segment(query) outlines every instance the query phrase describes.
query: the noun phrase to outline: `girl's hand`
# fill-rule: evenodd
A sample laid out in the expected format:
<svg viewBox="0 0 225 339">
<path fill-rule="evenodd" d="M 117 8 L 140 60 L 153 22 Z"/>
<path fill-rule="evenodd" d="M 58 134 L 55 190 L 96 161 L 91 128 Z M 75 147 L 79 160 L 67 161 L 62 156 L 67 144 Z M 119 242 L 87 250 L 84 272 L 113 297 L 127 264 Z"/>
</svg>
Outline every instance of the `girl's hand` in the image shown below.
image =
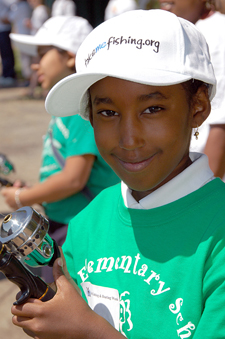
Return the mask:
<svg viewBox="0 0 225 339">
<path fill-rule="evenodd" d="M 56 282 L 57 292 L 53 299 L 46 302 L 42 302 L 36 299 L 30 299 L 25 304 L 12 307 L 12 314 L 14 315 L 12 320 L 13 324 L 23 328 L 26 333 L 36 339 L 59 339 L 92 338 L 92 339 L 101 337 L 102 327 L 104 328 L 106 324 L 110 326 L 105 320 L 92 311 L 76 289 L 68 280 L 64 274 L 62 268 L 63 261 L 62 258 L 58 258 L 55 262 L 53 268 L 53 274 Z M 67 270 L 65 265 L 65 271 L 68 276 Z"/>
<path fill-rule="evenodd" d="M 9 205 L 12 208 L 16 210 L 17 209 L 21 207 L 22 206 L 19 206 L 16 200 L 16 197 L 15 197 L 17 189 L 19 191 L 23 190 L 23 191 L 29 188 L 29 186 L 24 183 L 24 182 L 20 180 L 16 180 L 13 184 L 13 186 L 11 187 L 7 187 L 2 189 L 1 192 L 2 195 L 5 199 L 5 203 Z M 20 199 L 19 200 L 20 202 Z"/>
<path fill-rule="evenodd" d="M 61 255 L 61 263 L 59 260 L 58 265 L 59 263 L 62 268 L 63 266 L 63 272 L 68 281 L 70 282 L 72 286 L 76 289 L 78 293 L 82 296 L 82 293 L 79 287 L 78 286 L 71 277 L 69 273 L 67 268 L 65 259 L 61 246 L 59 246 L 59 250 Z M 53 282 L 49 284 L 52 289 L 56 292 L 57 291 L 57 287 L 55 282 Z"/>
<path fill-rule="evenodd" d="M 7 188 L 2 188 L 1 193 L 2 195 L 5 199 L 5 203 L 9 205 L 11 208 L 15 209 L 15 210 L 19 208 L 19 207 L 16 202 L 15 199 L 15 193 L 18 189 L 18 187 L 9 187 Z"/>
<path fill-rule="evenodd" d="M 26 183 L 18 179 L 16 179 L 13 184 L 13 187 L 17 187 L 20 188 L 25 187 L 29 187 Z"/>
</svg>

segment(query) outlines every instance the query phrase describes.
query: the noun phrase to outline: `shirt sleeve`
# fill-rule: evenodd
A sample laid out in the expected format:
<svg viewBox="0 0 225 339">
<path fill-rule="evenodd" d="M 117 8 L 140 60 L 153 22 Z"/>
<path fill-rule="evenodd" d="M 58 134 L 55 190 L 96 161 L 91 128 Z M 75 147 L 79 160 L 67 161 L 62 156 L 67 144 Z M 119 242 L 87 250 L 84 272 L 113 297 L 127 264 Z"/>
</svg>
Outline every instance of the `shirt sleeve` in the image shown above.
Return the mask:
<svg viewBox="0 0 225 339">
<path fill-rule="evenodd" d="M 223 225 L 217 230 L 217 234 L 214 234 L 211 238 L 211 252 L 207 259 L 205 263 L 205 272 L 203 272 L 203 296 L 202 315 L 199 323 L 194 334 L 193 339 L 211 338 L 216 339 L 220 339 L 225 338 L 225 313 L 224 309 L 225 301 L 225 240 L 224 227 Z"/>
<path fill-rule="evenodd" d="M 68 126 L 69 130 L 69 135 L 67 140 L 66 149 L 66 153 L 67 153 L 66 157 L 77 156 L 87 154 L 92 154 L 98 157 L 99 153 L 99 152 L 96 145 L 94 136 L 94 132 L 90 122 L 83 119 L 79 116 L 74 116 L 70 121 Z"/>
</svg>

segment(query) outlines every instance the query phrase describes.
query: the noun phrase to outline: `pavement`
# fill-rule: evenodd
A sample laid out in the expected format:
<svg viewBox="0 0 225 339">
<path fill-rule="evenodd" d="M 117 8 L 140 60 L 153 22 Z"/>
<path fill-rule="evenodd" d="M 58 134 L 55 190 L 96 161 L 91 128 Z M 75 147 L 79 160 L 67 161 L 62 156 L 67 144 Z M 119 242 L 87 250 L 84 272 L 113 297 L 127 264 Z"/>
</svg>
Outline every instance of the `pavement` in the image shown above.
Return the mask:
<svg viewBox="0 0 225 339">
<path fill-rule="evenodd" d="M 19 87 L 4 89 L 0 87 L 0 153 L 5 154 L 10 161 L 14 164 L 15 172 L 5 176 L 1 174 L 2 177 L 11 181 L 19 179 L 31 185 L 38 181 L 38 174 L 41 161 L 42 143 L 42 137 L 46 132 L 50 117 L 45 111 L 43 99 L 27 99 L 24 95 L 27 88 Z M 12 324 L 11 306 L 15 300 L 15 297 L 19 289 L 16 285 L 8 281 L 0 271 L 0 338 L 9 339 L 25 339 L 29 337 L 19 328 Z M 5 215 L 13 211 L 5 203 L 0 193 L 0 225 Z M 40 206 L 32 206 L 41 212 Z"/>
</svg>

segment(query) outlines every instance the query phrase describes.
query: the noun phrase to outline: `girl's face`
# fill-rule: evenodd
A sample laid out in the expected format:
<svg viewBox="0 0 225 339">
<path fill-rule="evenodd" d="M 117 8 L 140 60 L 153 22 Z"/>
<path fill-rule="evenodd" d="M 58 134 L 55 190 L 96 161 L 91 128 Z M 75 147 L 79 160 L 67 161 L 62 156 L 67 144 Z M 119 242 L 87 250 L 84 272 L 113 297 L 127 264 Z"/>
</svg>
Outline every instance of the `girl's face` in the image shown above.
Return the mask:
<svg viewBox="0 0 225 339">
<path fill-rule="evenodd" d="M 32 69 L 36 71 L 38 76 L 38 81 L 41 85 L 43 89 L 51 89 L 58 81 L 67 76 L 75 72 L 75 68 L 71 66 L 72 62 L 74 67 L 75 57 L 67 53 L 68 52 L 60 53 L 56 48 L 49 46 L 38 46 L 38 54 L 40 58 L 39 63 L 32 65 Z M 74 70 L 72 72 L 72 67 Z"/>
<path fill-rule="evenodd" d="M 139 200 L 164 184 L 173 178 L 186 168 L 191 162 L 189 158 L 189 146 L 192 128 L 196 126 L 192 117 L 193 113 L 187 100 L 187 95 L 181 84 L 170 86 L 150 86 L 127 81 L 115 78 L 107 77 L 91 86 L 90 90 L 91 100 L 91 119 L 93 126 L 97 145 L 102 156 L 124 182 L 132 189 L 134 197 Z"/>
</svg>

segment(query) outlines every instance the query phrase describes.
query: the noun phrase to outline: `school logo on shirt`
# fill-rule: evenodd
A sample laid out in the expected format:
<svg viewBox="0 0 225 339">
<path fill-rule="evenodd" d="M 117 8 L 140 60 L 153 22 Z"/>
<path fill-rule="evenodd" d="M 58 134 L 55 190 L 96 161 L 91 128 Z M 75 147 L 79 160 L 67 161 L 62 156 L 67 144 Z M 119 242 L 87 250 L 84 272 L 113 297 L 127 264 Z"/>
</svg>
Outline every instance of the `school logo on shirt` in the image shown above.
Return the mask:
<svg viewBox="0 0 225 339">
<path fill-rule="evenodd" d="M 120 300 L 118 291 L 116 289 L 99 286 L 92 284 L 89 282 L 83 282 L 81 285 L 86 296 L 88 303 L 92 310 L 93 310 L 99 315 L 106 319 L 113 327 L 119 330 L 120 326 L 119 327 L 120 309 Z"/>
<path fill-rule="evenodd" d="M 126 326 L 126 331 L 130 332 L 133 328 L 133 326 L 130 308 L 130 301 L 129 296 L 130 294 L 127 290 L 120 295 L 120 324 L 119 322 L 120 332 L 125 336 L 124 330 L 123 327 Z"/>
<path fill-rule="evenodd" d="M 112 288 L 108 288 L 100 286 L 94 285 L 88 282 L 84 282 L 86 283 L 82 283 L 82 287 L 86 296 L 89 306 L 99 315 L 106 319 L 111 325 L 122 333 L 126 337 L 124 330 L 130 332 L 133 328 L 132 317 L 130 309 L 130 301 L 129 297 L 130 293 L 127 291 L 123 292 L 120 296 L 117 290 Z"/>
</svg>

